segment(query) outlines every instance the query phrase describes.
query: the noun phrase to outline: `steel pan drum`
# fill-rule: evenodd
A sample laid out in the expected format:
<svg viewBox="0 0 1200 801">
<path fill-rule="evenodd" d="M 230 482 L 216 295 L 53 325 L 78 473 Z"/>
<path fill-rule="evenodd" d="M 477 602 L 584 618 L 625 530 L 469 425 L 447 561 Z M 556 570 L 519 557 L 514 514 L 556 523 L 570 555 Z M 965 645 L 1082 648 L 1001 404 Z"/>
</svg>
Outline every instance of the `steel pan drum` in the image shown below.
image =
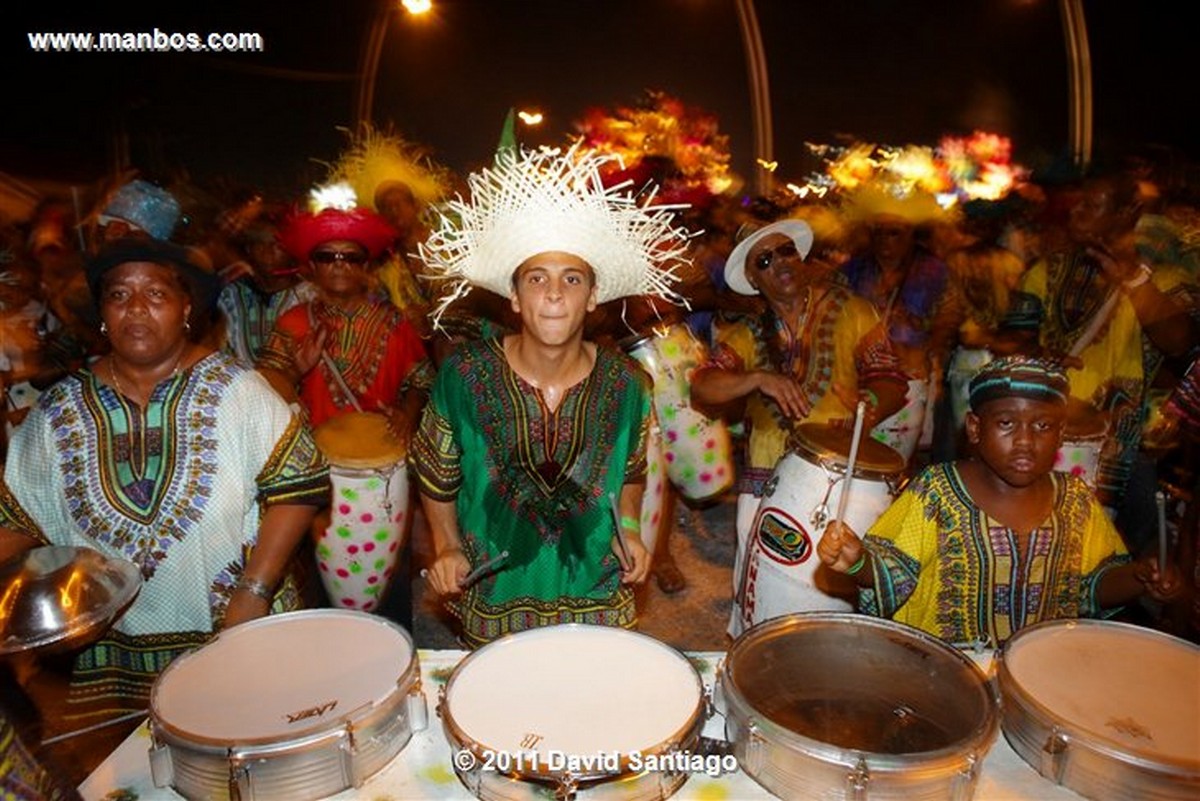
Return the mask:
<svg viewBox="0 0 1200 801">
<path fill-rule="evenodd" d="M 968 657 L 939 640 L 912 627 L 852 613 L 810 612 L 771 619 L 738 636 L 717 673 L 718 708 L 726 715 L 726 735 L 743 770 L 771 793 L 786 799 L 925 799 L 939 801 L 972 798 L 984 756 L 994 742 L 999 724 L 996 692 L 981 670 Z"/>
<path fill-rule="evenodd" d="M 360 611 L 323 609 L 294 612 L 257 619 L 225 630 L 204 646 L 174 660 L 157 679 L 151 691 L 151 770 L 156 787 L 172 786 L 184 798 L 297 801 L 320 798 L 360 785 L 389 762 L 428 721 L 416 651 L 408 633 L 392 622 Z"/>
<path fill-rule="evenodd" d="M 1018 631 L 999 651 L 997 675 L 1003 704 L 1003 731 L 1013 750 L 1042 775 L 1088 798 L 1145 801 L 1200 798 L 1200 646 L 1142 627 L 1100 620 L 1046 621 Z"/>
<path fill-rule="evenodd" d="M 133 602 L 142 587 L 142 578 L 138 567 L 128 560 L 109 558 L 90 548 L 63 546 L 42 546 L 30 550 L 0 565 L 0 656 L 26 651 L 51 652 L 66 651 L 86 645 L 102 636 Z"/>
</svg>

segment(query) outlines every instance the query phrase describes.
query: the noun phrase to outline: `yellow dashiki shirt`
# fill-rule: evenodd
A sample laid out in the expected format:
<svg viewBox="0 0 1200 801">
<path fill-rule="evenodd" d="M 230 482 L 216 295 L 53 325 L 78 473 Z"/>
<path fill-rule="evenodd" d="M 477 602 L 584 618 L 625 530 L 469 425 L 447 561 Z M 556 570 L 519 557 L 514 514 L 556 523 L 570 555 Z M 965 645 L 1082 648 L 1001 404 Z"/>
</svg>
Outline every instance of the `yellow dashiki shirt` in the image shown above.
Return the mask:
<svg viewBox="0 0 1200 801">
<path fill-rule="evenodd" d="M 206 641 L 221 624 L 230 596 L 256 542 L 262 511 L 275 504 L 325 504 L 329 493 L 328 468 L 307 428 L 258 373 L 222 353 L 213 353 L 156 386 L 145 409 L 124 397 L 85 368 L 49 388 L 13 437 L 0 486 L 0 526 L 22 532 L 43 544 L 89 547 L 112 559 L 129 560 L 140 567 L 144 582 L 136 600 L 101 641 L 83 652 L 76 661 L 71 690 L 67 718 L 92 722 L 115 713 L 145 710 L 152 680 L 175 656 Z M 286 581 L 275 599 L 275 611 L 300 607 L 296 586 Z"/>
<path fill-rule="evenodd" d="M 556 410 L 550 412 L 538 391 L 508 366 L 501 340 L 489 339 L 462 344 L 441 366 L 409 455 L 422 494 L 439 501 L 454 502 L 464 554 L 476 566 L 506 550 L 510 555 L 500 568 L 467 589 L 453 610 L 461 618 L 464 641 L 473 648 L 513 632 L 548 625 L 573 622 L 634 628 L 637 620 L 633 590 L 620 583 L 619 565 L 611 547 L 615 529 L 609 494 L 619 497 L 624 485 L 645 482 L 646 444 L 651 407 L 648 379 L 635 362 L 623 354 L 598 347 L 592 373 L 567 391 Z"/>
<path fill-rule="evenodd" d="M 854 409 L 847 408 L 832 388 L 835 382 L 854 397 L 860 385 L 884 377 L 906 385 L 906 380 L 875 308 L 843 286 L 835 285 L 821 292 L 798 332 L 792 332 L 773 314 L 716 320 L 713 354 L 706 366 L 740 371 L 772 370 L 796 377 L 813 408 L 803 422 L 820 423 L 853 417 Z M 756 391 L 747 398 L 745 413 L 749 431 L 745 468 L 739 477 L 738 491 L 761 496 L 762 486 L 787 450 L 794 424 L 770 397 Z"/>
<path fill-rule="evenodd" d="M 871 528 L 863 543 L 873 556 L 875 587 L 859 590 L 859 610 L 922 629 L 959 648 L 985 643 L 996 648 L 1021 628 L 1044 620 L 1103 616 L 1095 600 L 1096 584 L 1106 571 L 1129 560 L 1123 541 L 1086 484 L 1078 477 L 1052 471 L 1055 499 L 1051 516 L 1034 531 L 1025 560 L 1017 552 L 1017 538 L 1011 530 L 986 515 L 973 501 L 954 463 L 940 463 L 924 469 Z"/>
</svg>

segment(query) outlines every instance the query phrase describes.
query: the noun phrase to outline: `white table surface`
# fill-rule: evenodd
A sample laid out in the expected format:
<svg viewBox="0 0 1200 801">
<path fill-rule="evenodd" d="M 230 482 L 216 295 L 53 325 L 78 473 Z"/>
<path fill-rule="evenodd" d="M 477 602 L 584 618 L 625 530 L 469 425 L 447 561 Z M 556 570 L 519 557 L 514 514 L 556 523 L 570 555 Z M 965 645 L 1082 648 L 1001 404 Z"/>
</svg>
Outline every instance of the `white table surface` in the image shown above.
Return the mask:
<svg viewBox="0 0 1200 801">
<path fill-rule="evenodd" d="M 466 652 L 451 650 L 419 650 L 418 655 L 429 716 L 429 727 L 417 732 L 396 758 L 358 788 L 349 789 L 329 797 L 331 801 L 358 799 L 365 801 L 422 801 L 426 799 L 471 799 L 475 797 L 458 781 L 451 764 L 451 749 L 437 714 L 438 692 Z M 155 787 L 151 778 L 148 753 L 151 742 L 147 724 L 140 725 L 78 788 L 85 801 L 100 801 L 109 797 L 149 801 L 181 799 L 173 789 Z M 1043 778 L 1014 752 L 1000 732 L 985 758 L 974 798 L 978 801 L 1081 801 L 1078 795 Z M 702 773 L 691 775 L 671 798 L 681 801 L 749 801 L 774 797 L 740 770 L 714 778 Z M 705 688 L 712 688 L 724 652 L 699 652 L 687 654 L 700 672 Z M 724 718 L 716 712 L 706 722 L 703 735 L 724 740 Z M 986 671 L 991 670 L 991 654 L 974 655 L 973 659 Z"/>
</svg>

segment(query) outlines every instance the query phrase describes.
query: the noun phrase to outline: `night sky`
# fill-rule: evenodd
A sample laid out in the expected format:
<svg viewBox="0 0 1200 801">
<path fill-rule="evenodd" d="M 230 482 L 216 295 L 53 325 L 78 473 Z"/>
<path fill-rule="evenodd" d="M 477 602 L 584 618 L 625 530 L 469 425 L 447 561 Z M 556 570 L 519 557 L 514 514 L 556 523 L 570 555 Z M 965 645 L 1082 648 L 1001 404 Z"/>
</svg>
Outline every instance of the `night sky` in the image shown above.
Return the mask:
<svg viewBox="0 0 1200 801">
<path fill-rule="evenodd" d="M 197 179 L 255 186 L 276 193 L 298 192 L 319 178 L 347 141 L 342 129 L 353 124 L 363 43 L 382 6 L 376 1 L 273 3 L 252 0 L 241 3 L 192 3 L 182 7 L 107 3 L 80 10 L 25 2 L 4 14 L 9 110 L 0 138 L 0 170 L 19 177 L 90 183 L 106 176 L 116 146 L 125 148 L 133 166 L 149 176 L 186 173 Z M 491 158 L 508 107 L 539 107 L 548 117 L 539 131 L 520 133 L 524 143 L 562 142 L 585 108 L 633 103 L 648 89 L 663 91 L 715 114 L 731 142 L 734 169 L 749 179 L 753 156 L 750 93 L 733 0 L 435 0 L 434 15 L 417 20 L 392 11 L 375 89 L 374 121 L 429 147 L 438 161 L 460 173 Z M 815 166 L 804 144 L 850 141 L 936 145 L 939 137 L 980 128 L 1012 137 L 1018 160 L 1033 167 L 1050 163 L 1066 153 L 1068 82 L 1063 34 L 1056 0 L 861 0 L 855 1 L 759 0 L 756 5 L 769 67 L 778 175 L 792 181 Z M 1194 71 L 1183 72 L 1185 27 L 1167 15 L 1177 7 L 1163 2 L 1085 2 L 1093 59 L 1097 156 L 1149 145 L 1197 156 Z M 246 54 L 34 54 L 28 49 L 27 31 L 141 31 L 156 28 L 166 31 L 258 31 L 266 39 L 266 52 Z"/>
</svg>

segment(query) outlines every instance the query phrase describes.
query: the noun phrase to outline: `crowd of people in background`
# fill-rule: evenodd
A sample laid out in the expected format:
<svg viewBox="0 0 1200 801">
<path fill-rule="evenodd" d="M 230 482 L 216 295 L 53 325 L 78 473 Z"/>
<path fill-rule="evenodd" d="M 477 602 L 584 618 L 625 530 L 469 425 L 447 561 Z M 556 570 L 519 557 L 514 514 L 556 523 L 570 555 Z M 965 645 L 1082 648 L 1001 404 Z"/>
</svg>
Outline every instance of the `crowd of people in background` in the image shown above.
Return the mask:
<svg viewBox="0 0 1200 801">
<path fill-rule="evenodd" d="M 1027 175 L 1000 198 L 945 204 L 931 194 L 865 186 L 852 192 L 754 197 L 736 192 L 692 194 L 678 212 L 690 232 L 687 255 L 674 268 L 678 298 L 630 293 L 607 295 L 583 316 L 583 338 L 613 352 L 666 330 L 684 330 L 703 355 L 687 375 L 692 403 L 732 431 L 733 473 L 721 488 L 738 495 L 739 568 L 762 489 L 802 421 L 849 428 L 861 407 L 870 437 L 900 454 L 906 475 L 971 455 L 969 381 L 1001 356 L 1030 356 L 1064 368 L 1068 385 L 1057 469 L 1080 476 L 1134 557 L 1159 547 L 1158 498 L 1164 495 L 1170 548 L 1186 592 L 1136 605 L 1136 618 L 1194 639 L 1200 630 L 1196 544 L 1200 528 L 1198 459 L 1200 346 L 1200 214 L 1187 185 L 1132 161 L 1051 182 Z M 461 219 L 482 183 L 461 182 L 388 138 L 367 136 L 331 170 L 330 179 L 349 182 L 352 201 L 341 209 L 313 210 L 305 196 L 268 198 L 252 187 L 213 189 L 151 175 L 124 176 L 81 212 L 64 198 L 47 198 L 27 220 L 7 222 L 0 250 L 0 384 L 5 396 L 4 448 L 46 392 L 83 370 L 98 387 L 137 379 L 114 334 L 96 257 L 127 247 L 127 256 L 202 274 L 214 298 L 186 302 L 185 323 L 134 400 L 154 404 L 157 384 L 219 353 L 222 365 L 255 371 L 313 428 L 349 409 L 381 411 L 404 445 L 418 428 L 434 378 L 446 362 L 461 370 L 462 348 L 522 331 L 521 310 L 505 281 L 464 294 L 429 264 L 449 199 L 449 216 Z M 677 480 L 640 534 L 654 548 L 653 575 L 665 592 L 683 591 L 688 581 L 671 559 L 672 507 L 703 493 L 680 493 Z M 613 172 L 635 194 L 663 181 L 672 166 L 648 161 L 647 170 Z M 22 465 L 9 463 L 6 487 L 22 484 Z M 421 478 L 432 488 L 446 476 L 426 471 Z M 452 589 L 451 574 L 433 573 L 440 586 Z M 733 615 L 731 634 L 753 621 Z M 426 428 L 425 450 L 443 444 Z M 272 567 L 271 599 L 283 576 Z"/>
<path fill-rule="evenodd" d="M 400 563 L 401 586 L 426 567 L 435 590 L 456 599 L 467 643 L 475 646 L 508 632 L 562 618 L 537 593 L 565 593 L 580 613 L 631 627 L 637 619 L 628 585 L 654 578 L 665 593 L 682 592 L 689 579 L 670 558 L 674 505 L 737 498 L 734 636 L 759 620 L 744 597 L 764 535 L 755 516 L 764 489 L 802 422 L 847 430 L 858 424 L 899 457 L 904 475 L 920 477 L 886 520 L 930 518 L 922 503 L 943 503 L 963 485 L 983 499 L 1011 453 L 997 402 L 1022 397 L 1011 426 L 1026 426 L 1029 407 L 1049 415 L 1030 438 L 1054 428 L 1056 480 L 1034 481 L 1013 524 L 1033 528 L 1066 497 L 1103 544 L 1055 575 L 1056 593 L 1076 592 L 1109 559 L 1137 565 L 1108 610 L 1063 601 L 1064 614 L 1114 614 L 1200 642 L 1200 502 L 1200 214 L 1194 190 L 1131 162 L 1052 182 L 1026 177 L 1001 198 L 948 205 L 916 191 L 903 196 L 874 187 L 827 195 L 708 193 L 675 210 L 689 233 L 672 266 L 672 291 L 606 284 L 622 274 L 577 239 L 505 234 L 545 246 L 506 254 L 498 273 L 462 292 L 449 257 L 488 185 L 478 175 L 463 183 L 377 138 L 337 165 L 332 176 L 353 185 L 350 205 L 315 211 L 305 196 L 267 197 L 252 187 L 220 191 L 145 173 L 113 183 L 86 209 L 49 197 L 27 219 L 7 222 L 0 246 L 0 384 L 5 402 L 0 444 L 7 450 L 0 527 L 19 534 L 72 526 L 81 492 L 111 506 L 100 539 L 118 544 L 149 576 L 189 541 L 145 529 L 145 515 L 174 502 L 180 527 L 214 525 L 230 536 L 220 556 L 207 555 L 183 606 L 157 608 L 134 628 L 207 632 L 264 611 L 331 602 L 318 586 L 319 556 L 289 568 L 298 545 L 338 527 L 338 495 L 311 430 L 347 411 L 382 413 L 390 435 L 409 448 L 435 544 L 430 564 Z M 651 409 L 652 368 L 630 385 L 628 352 L 670 329 L 699 348 L 684 380 L 690 404 L 730 432 L 730 475 L 706 476 L 720 491 L 707 496 L 646 452 L 675 443 L 670 411 Z M 833 527 L 820 548 L 826 565 L 853 578 L 843 599 L 875 614 L 946 627 L 945 610 L 920 572 L 930 556 L 902 538 Z M 495 518 L 512 504 L 513 523 L 554 539 L 521 511 L 561 481 L 575 458 L 596 472 L 548 514 L 613 516 L 616 540 L 556 542 L 584 566 L 561 581 L 517 532 Z M 136 429 L 149 413 L 194 406 L 194 432 L 175 432 L 194 452 L 169 463 Z M 526 476 L 498 476 L 494 449 L 526 447 L 524 429 L 504 427 L 544 414 Z M 578 321 L 565 352 L 539 311 L 547 294 L 563 294 Z M 620 415 L 573 391 L 593 370 L 607 371 L 595 392 L 623 397 Z M 540 571 L 476 585 L 473 569 L 499 559 Z M 1000 641 L 1022 623 L 1015 617 L 998 629 L 953 626 L 945 636 Z M 1010 395 L 989 395 L 971 382 L 996 364 L 1017 366 L 1002 376 Z M 498 481 L 512 485 L 485 507 L 453 507 L 461 492 L 486 497 Z M 63 480 L 43 463 L 74 454 L 74 473 Z M 993 473 L 945 467 L 980 454 Z M 1166 536 L 1172 567 L 1147 563 Z M 410 600 L 387 611 L 411 627 Z M 229 392 L 238 405 L 206 416 Z M 670 479 L 650 491 L 656 463 Z M 631 191 L 663 181 L 661 168 Z M 98 671 L 114 664 L 111 657 L 82 667 Z M 456 519 L 477 527 L 461 538 Z M 1031 445 L 1029 461 L 1048 458 Z"/>
</svg>

